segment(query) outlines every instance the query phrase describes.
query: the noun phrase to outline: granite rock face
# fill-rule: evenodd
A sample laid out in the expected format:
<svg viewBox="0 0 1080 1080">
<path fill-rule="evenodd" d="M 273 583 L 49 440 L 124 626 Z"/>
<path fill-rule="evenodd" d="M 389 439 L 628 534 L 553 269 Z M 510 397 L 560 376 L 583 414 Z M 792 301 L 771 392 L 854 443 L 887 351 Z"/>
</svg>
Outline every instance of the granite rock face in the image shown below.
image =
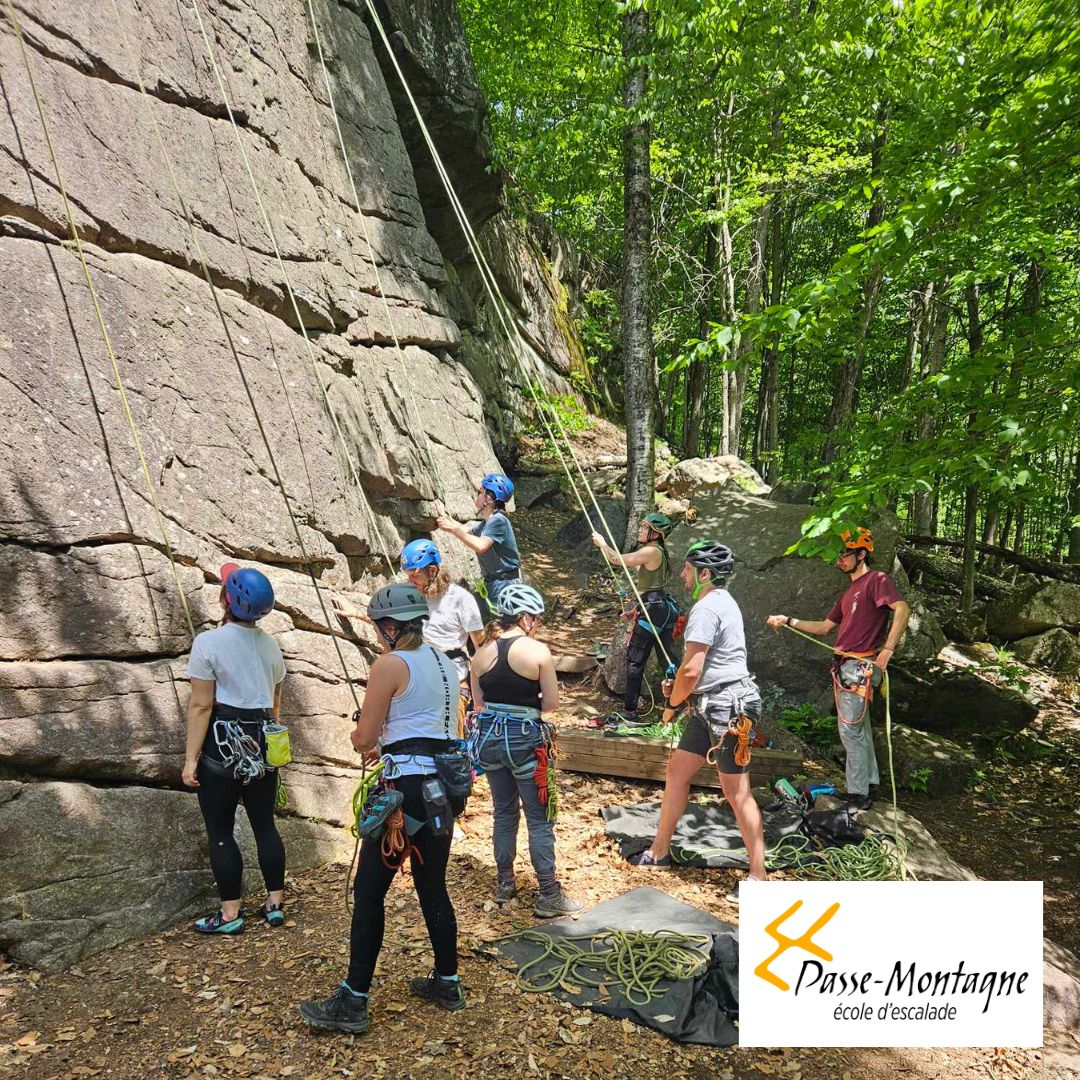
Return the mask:
<svg viewBox="0 0 1080 1080">
<path fill-rule="evenodd" d="M 120 939 L 157 929 L 207 903 L 210 881 L 195 799 L 180 789 L 189 636 L 220 618 L 218 569 L 226 559 L 261 566 L 275 584 L 277 608 L 262 624 L 281 642 L 289 670 L 283 704 L 294 747 L 286 841 L 293 869 L 324 859 L 336 850 L 356 779 L 348 720 L 363 689 L 373 644 L 335 618 L 332 597 L 377 587 L 405 541 L 431 528 L 440 500 L 452 516 L 469 517 L 476 476 L 500 466 L 486 422 L 498 412 L 497 440 L 505 445 L 521 418 L 521 393 L 485 400 L 485 390 L 535 379 L 561 386 L 578 346 L 557 271 L 536 244 L 500 219 L 499 179 L 490 175 L 482 105 L 454 4 L 400 5 L 394 29 L 463 73 L 440 106 L 436 79 L 427 99 L 458 119 L 439 135 L 457 145 L 456 167 L 480 222 L 501 222 L 500 264 L 521 268 L 513 303 L 531 346 L 531 372 L 480 330 L 491 313 L 469 308 L 428 175 L 420 175 L 361 6 L 314 0 L 361 214 L 356 210 L 304 4 L 256 0 L 199 5 L 237 124 L 234 130 L 191 7 L 162 0 L 102 5 L 19 0 L 17 8 L 48 125 L 149 474 L 151 497 L 79 259 L 72 245 L 54 168 L 12 26 L 0 24 L 0 395 L 0 688 L 0 758 L 3 762 L 0 948 L 41 967 L 62 966 Z M 198 241 L 195 246 L 155 138 L 156 118 Z M 240 363 L 238 370 L 199 263 L 202 250 Z M 458 544 L 448 554 L 455 575 L 469 570 Z M 142 821 L 153 831 L 132 848 L 129 831 Z"/>
</svg>

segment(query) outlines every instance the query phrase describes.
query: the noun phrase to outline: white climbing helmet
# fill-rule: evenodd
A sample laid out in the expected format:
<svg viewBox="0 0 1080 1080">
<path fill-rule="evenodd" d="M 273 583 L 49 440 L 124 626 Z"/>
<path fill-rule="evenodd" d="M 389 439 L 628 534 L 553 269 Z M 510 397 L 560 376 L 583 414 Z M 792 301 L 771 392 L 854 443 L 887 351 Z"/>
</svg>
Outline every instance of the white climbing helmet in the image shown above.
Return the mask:
<svg viewBox="0 0 1080 1080">
<path fill-rule="evenodd" d="M 537 590 L 521 582 L 514 581 L 509 583 L 500 590 L 494 602 L 495 609 L 503 616 L 510 618 L 516 618 L 523 614 L 542 615 L 545 609 L 543 598 Z"/>
</svg>

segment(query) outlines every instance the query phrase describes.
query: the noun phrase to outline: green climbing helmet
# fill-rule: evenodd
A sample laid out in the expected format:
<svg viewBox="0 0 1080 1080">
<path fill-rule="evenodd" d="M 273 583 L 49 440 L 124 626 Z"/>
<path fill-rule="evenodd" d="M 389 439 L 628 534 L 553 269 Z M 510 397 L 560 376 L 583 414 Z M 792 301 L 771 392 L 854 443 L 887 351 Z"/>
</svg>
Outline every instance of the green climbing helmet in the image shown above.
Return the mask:
<svg viewBox="0 0 1080 1080">
<path fill-rule="evenodd" d="M 647 525 L 655 532 L 665 539 L 669 537 L 675 526 L 675 522 L 671 518 L 664 514 L 657 512 L 651 512 L 644 515 L 642 522 Z"/>
<path fill-rule="evenodd" d="M 396 583 L 380 588 L 374 595 L 368 605 L 367 613 L 372 622 L 388 618 L 403 623 L 430 616 L 427 602 L 419 590 L 410 584 Z"/>
</svg>

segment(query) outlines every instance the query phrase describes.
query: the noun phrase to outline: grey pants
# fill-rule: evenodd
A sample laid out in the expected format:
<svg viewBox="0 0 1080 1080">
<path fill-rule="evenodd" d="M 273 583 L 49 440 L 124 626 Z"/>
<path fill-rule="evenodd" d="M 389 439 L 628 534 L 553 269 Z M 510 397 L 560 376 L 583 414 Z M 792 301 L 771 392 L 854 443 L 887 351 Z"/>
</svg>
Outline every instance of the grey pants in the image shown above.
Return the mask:
<svg viewBox="0 0 1080 1080">
<path fill-rule="evenodd" d="M 495 729 L 489 733 L 483 728 L 491 722 L 480 721 L 480 737 L 487 735 L 479 752 L 479 763 L 488 779 L 493 801 L 493 841 L 495 861 L 500 881 L 513 880 L 521 807 L 525 812 L 530 858 L 542 893 L 555 888 L 555 841 L 554 822 L 548 820 L 546 807 L 540 801 L 535 782 L 537 762 L 535 751 L 544 742 L 539 722 L 520 723 L 512 720 L 498 721 Z"/>
<path fill-rule="evenodd" d="M 852 794 L 864 795 L 869 793 L 869 786 L 878 784 L 880 779 L 872 733 L 870 714 L 868 707 L 860 723 L 850 724 L 844 721 L 843 716 L 846 712 L 853 717 L 858 716 L 863 704 L 852 695 L 842 694 L 838 706 L 838 726 L 840 738 L 846 753 L 845 770 L 847 791 Z M 844 660 L 839 671 L 840 681 L 846 685 L 857 685 L 866 667 L 857 660 Z M 882 672 L 872 664 L 870 673 L 875 690 L 882 682 Z"/>
</svg>

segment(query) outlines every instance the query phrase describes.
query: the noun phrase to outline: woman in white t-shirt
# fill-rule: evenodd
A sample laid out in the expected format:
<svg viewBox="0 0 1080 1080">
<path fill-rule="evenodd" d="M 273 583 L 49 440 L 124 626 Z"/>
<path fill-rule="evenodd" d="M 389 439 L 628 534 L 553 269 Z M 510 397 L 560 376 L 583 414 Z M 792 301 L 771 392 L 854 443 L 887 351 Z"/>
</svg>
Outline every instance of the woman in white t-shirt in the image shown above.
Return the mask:
<svg viewBox="0 0 1080 1080">
<path fill-rule="evenodd" d="M 442 556 L 436 545 L 429 539 L 418 539 L 405 546 L 400 557 L 400 565 L 409 584 L 420 590 L 427 602 L 429 616 L 423 625 L 423 641 L 442 652 L 451 659 L 457 672 L 460 689 L 457 736 L 462 737 L 464 719 L 470 695 L 468 643 L 478 646 L 482 639 L 484 626 L 476 599 L 469 591 L 450 581 L 449 573 L 442 565 Z M 335 600 L 336 611 L 346 618 L 367 618 L 363 612 Z"/>
<path fill-rule="evenodd" d="M 241 912 L 243 859 L 233 834 L 236 808 L 242 801 L 255 837 L 259 864 L 269 896 L 260 914 L 273 927 L 284 925 L 283 895 L 285 871 L 285 850 L 274 819 L 278 782 L 276 770 L 266 764 L 264 723 L 278 719 L 285 667 L 281 649 L 273 638 L 255 624 L 274 608 L 272 583 L 260 571 L 230 563 L 222 567 L 220 601 L 225 614 L 219 627 L 199 634 L 193 642 L 188 668 L 192 692 L 187 713 L 187 747 L 182 776 L 185 785 L 195 788 L 208 833 L 210 860 L 221 901 L 219 911 L 196 921 L 193 928 L 200 933 L 233 935 L 245 929 Z"/>
</svg>

